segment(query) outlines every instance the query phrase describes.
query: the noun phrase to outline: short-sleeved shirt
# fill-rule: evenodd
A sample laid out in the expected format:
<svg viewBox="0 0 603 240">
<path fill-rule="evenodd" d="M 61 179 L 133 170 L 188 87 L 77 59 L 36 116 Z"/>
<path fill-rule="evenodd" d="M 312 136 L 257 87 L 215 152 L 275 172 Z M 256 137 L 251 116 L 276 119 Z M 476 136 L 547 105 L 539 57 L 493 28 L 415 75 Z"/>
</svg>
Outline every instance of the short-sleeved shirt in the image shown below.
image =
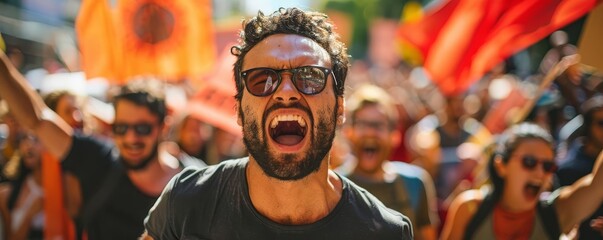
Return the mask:
<svg viewBox="0 0 603 240">
<path fill-rule="evenodd" d="M 88 223 L 83 227 L 87 233 L 88 239 L 92 240 L 101 239 L 136 239 L 141 236 L 144 231 L 143 219 L 159 196 L 150 196 L 140 191 L 131 181 L 120 165 L 112 144 L 90 137 L 74 133 L 72 146 L 67 156 L 62 163 L 64 169 L 74 174 L 79 180 L 82 193 L 84 211 L 88 210 L 89 202 L 99 197 L 98 193 L 101 189 L 108 194 L 93 213 Z M 116 181 L 107 181 L 107 177 L 116 177 Z M 103 189 L 105 184 L 111 185 L 107 189 Z"/>
<path fill-rule="evenodd" d="M 549 194 L 543 194 L 539 202 L 536 206 L 536 213 L 533 226 L 528 239 L 559 239 L 561 233 L 558 216 L 554 204 L 560 193 L 560 188 L 554 192 Z M 486 196 L 484 199 L 479 205 L 475 214 L 474 214 L 466 227 L 463 239 L 496 239 L 497 237 L 494 230 L 494 220 L 493 213 L 497 203 L 499 202 L 484 188 Z"/>
<path fill-rule="evenodd" d="M 254 208 L 249 195 L 245 169 L 249 160 L 243 159 L 231 160 L 202 169 L 187 168 L 172 179 L 145 220 L 145 226 L 149 235 L 155 239 L 412 239 L 412 230 L 410 220 L 403 215 L 386 207 L 376 198 L 347 179 L 341 176 L 343 187 L 341 198 L 337 205 L 328 215 L 314 223 L 303 225 L 284 225 L 274 222 L 262 215 Z"/>
<path fill-rule="evenodd" d="M 433 190 L 433 183 L 427 172 L 423 169 L 417 166 L 401 162 L 390 162 L 392 168 L 396 173 L 396 179 L 390 182 L 370 180 L 358 175 L 351 173 L 344 175 L 361 187 L 367 190 L 381 201 L 388 207 L 401 213 L 408 217 L 413 224 L 415 235 L 418 235 L 418 230 L 425 226 L 432 226 L 436 227 L 438 223 L 438 218 L 435 207 L 435 202 L 430 207 L 430 202 L 435 200 L 435 193 Z M 426 190 L 429 186 L 430 191 Z"/>
</svg>

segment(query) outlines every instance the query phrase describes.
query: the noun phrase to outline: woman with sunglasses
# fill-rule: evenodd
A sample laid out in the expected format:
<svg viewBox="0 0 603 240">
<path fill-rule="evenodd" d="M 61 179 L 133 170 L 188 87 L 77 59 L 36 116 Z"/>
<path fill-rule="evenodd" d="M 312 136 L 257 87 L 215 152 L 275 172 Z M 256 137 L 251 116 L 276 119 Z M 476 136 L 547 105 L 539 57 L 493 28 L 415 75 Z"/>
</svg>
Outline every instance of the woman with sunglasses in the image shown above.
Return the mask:
<svg viewBox="0 0 603 240">
<path fill-rule="evenodd" d="M 504 133 L 498 146 L 497 151 L 490 159 L 488 169 L 490 176 L 490 187 L 484 187 L 478 190 L 468 190 L 459 195 L 451 205 L 442 234 L 442 239 L 559 239 L 560 233 L 567 233 L 577 224 L 587 217 L 599 206 L 603 199 L 603 175 L 597 173 L 601 165 L 603 155 L 600 155 L 592 174 L 586 176 L 570 186 L 560 189 L 549 195 L 543 193 L 549 189 L 553 174 L 556 169 L 552 136 L 544 129 L 535 124 L 527 123 L 522 123 L 511 128 Z"/>
</svg>

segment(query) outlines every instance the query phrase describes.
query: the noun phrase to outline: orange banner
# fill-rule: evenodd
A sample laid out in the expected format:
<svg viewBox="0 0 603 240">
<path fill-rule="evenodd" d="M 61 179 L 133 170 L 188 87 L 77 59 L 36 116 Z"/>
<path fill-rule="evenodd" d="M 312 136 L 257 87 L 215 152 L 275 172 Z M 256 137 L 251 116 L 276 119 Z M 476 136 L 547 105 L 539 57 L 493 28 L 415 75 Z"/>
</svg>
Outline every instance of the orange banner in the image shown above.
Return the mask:
<svg viewBox="0 0 603 240">
<path fill-rule="evenodd" d="M 76 27 L 85 71 L 88 79 L 96 77 L 104 77 L 115 83 L 124 83 L 134 76 L 153 75 L 169 81 L 175 82 L 186 79 L 197 79 L 211 69 L 215 60 L 215 48 L 214 33 L 211 16 L 211 0 L 173 0 L 169 1 L 149 0 L 124 0 L 118 1 L 116 8 L 110 8 L 105 0 L 84 0 L 76 23 Z"/>
</svg>

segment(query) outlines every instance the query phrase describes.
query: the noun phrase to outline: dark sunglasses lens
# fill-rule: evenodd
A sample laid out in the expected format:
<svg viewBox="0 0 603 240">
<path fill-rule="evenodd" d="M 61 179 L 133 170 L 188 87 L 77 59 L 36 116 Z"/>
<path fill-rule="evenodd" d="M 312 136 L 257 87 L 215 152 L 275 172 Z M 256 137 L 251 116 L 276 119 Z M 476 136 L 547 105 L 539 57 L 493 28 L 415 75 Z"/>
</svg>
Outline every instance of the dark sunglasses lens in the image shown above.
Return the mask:
<svg viewBox="0 0 603 240">
<path fill-rule="evenodd" d="M 149 124 L 137 124 L 133 126 L 133 127 L 137 135 L 144 136 L 148 135 L 150 134 L 152 130 L 152 126 Z"/>
<path fill-rule="evenodd" d="M 128 126 L 129 125 L 121 124 L 113 124 L 112 127 L 113 134 L 118 135 L 123 135 L 127 132 Z"/>
<path fill-rule="evenodd" d="M 309 66 L 307 67 L 302 67 L 298 69 L 295 75 L 295 83 L 298 90 L 303 93 L 309 95 L 316 94 L 322 91 L 326 85 L 327 77 L 326 73 L 322 69 L 315 67 Z"/>
<path fill-rule="evenodd" d="M 543 170 L 550 173 L 555 172 L 557 168 L 557 165 L 552 161 L 544 161 L 543 164 Z"/>
<path fill-rule="evenodd" d="M 537 161 L 534 157 L 530 156 L 524 156 L 522 160 L 523 166 L 528 169 L 534 169 L 538 162 Z"/>
<path fill-rule="evenodd" d="M 278 85 L 279 77 L 277 73 L 273 70 L 269 69 L 255 69 L 250 71 L 246 72 L 245 77 L 245 83 L 247 88 L 251 94 L 258 96 L 266 96 L 272 94 L 276 89 Z"/>
</svg>

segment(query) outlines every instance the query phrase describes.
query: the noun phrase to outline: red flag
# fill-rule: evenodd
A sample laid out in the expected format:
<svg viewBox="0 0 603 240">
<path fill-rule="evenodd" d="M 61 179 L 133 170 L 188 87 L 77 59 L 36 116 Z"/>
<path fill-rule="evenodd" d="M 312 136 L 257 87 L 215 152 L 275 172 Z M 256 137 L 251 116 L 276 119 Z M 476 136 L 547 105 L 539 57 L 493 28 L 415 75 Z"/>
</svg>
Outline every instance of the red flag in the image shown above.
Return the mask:
<svg viewBox="0 0 603 240">
<path fill-rule="evenodd" d="M 518 51 L 523 49 L 545 37 L 554 31 L 576 20 L 592 9 L 601 0 L 499 0 L 485 1 L 463 0 L 450 0 L 436 9 L 427 13 L 425 17 L 418 21 L 401 25 L 398 34 L 401 39 L 417 47 L 423 55 L 424 66 L 431 78 L 445 94 L 450 95 L 462 92 L 494 66 Z"/>
<path fill-rule="evenodd" d="M 84 69 L 88 78 L 99 77 L 105 77 L 117 83 L 123 83 L 132 77 L 143 75 L 154 75 L 170 81 L 177 81 L 187 78 L 195 79 L 210 70 L 214 62 L 215 52 L 211 14 L 211 0 L 174 0 L 170 1 L 152 0 L 120 0 L 115 9 L 110 9 L 105 0 L 84 0 L 76 24 L 76 28 L 84 61 Z"/>
</svg>

